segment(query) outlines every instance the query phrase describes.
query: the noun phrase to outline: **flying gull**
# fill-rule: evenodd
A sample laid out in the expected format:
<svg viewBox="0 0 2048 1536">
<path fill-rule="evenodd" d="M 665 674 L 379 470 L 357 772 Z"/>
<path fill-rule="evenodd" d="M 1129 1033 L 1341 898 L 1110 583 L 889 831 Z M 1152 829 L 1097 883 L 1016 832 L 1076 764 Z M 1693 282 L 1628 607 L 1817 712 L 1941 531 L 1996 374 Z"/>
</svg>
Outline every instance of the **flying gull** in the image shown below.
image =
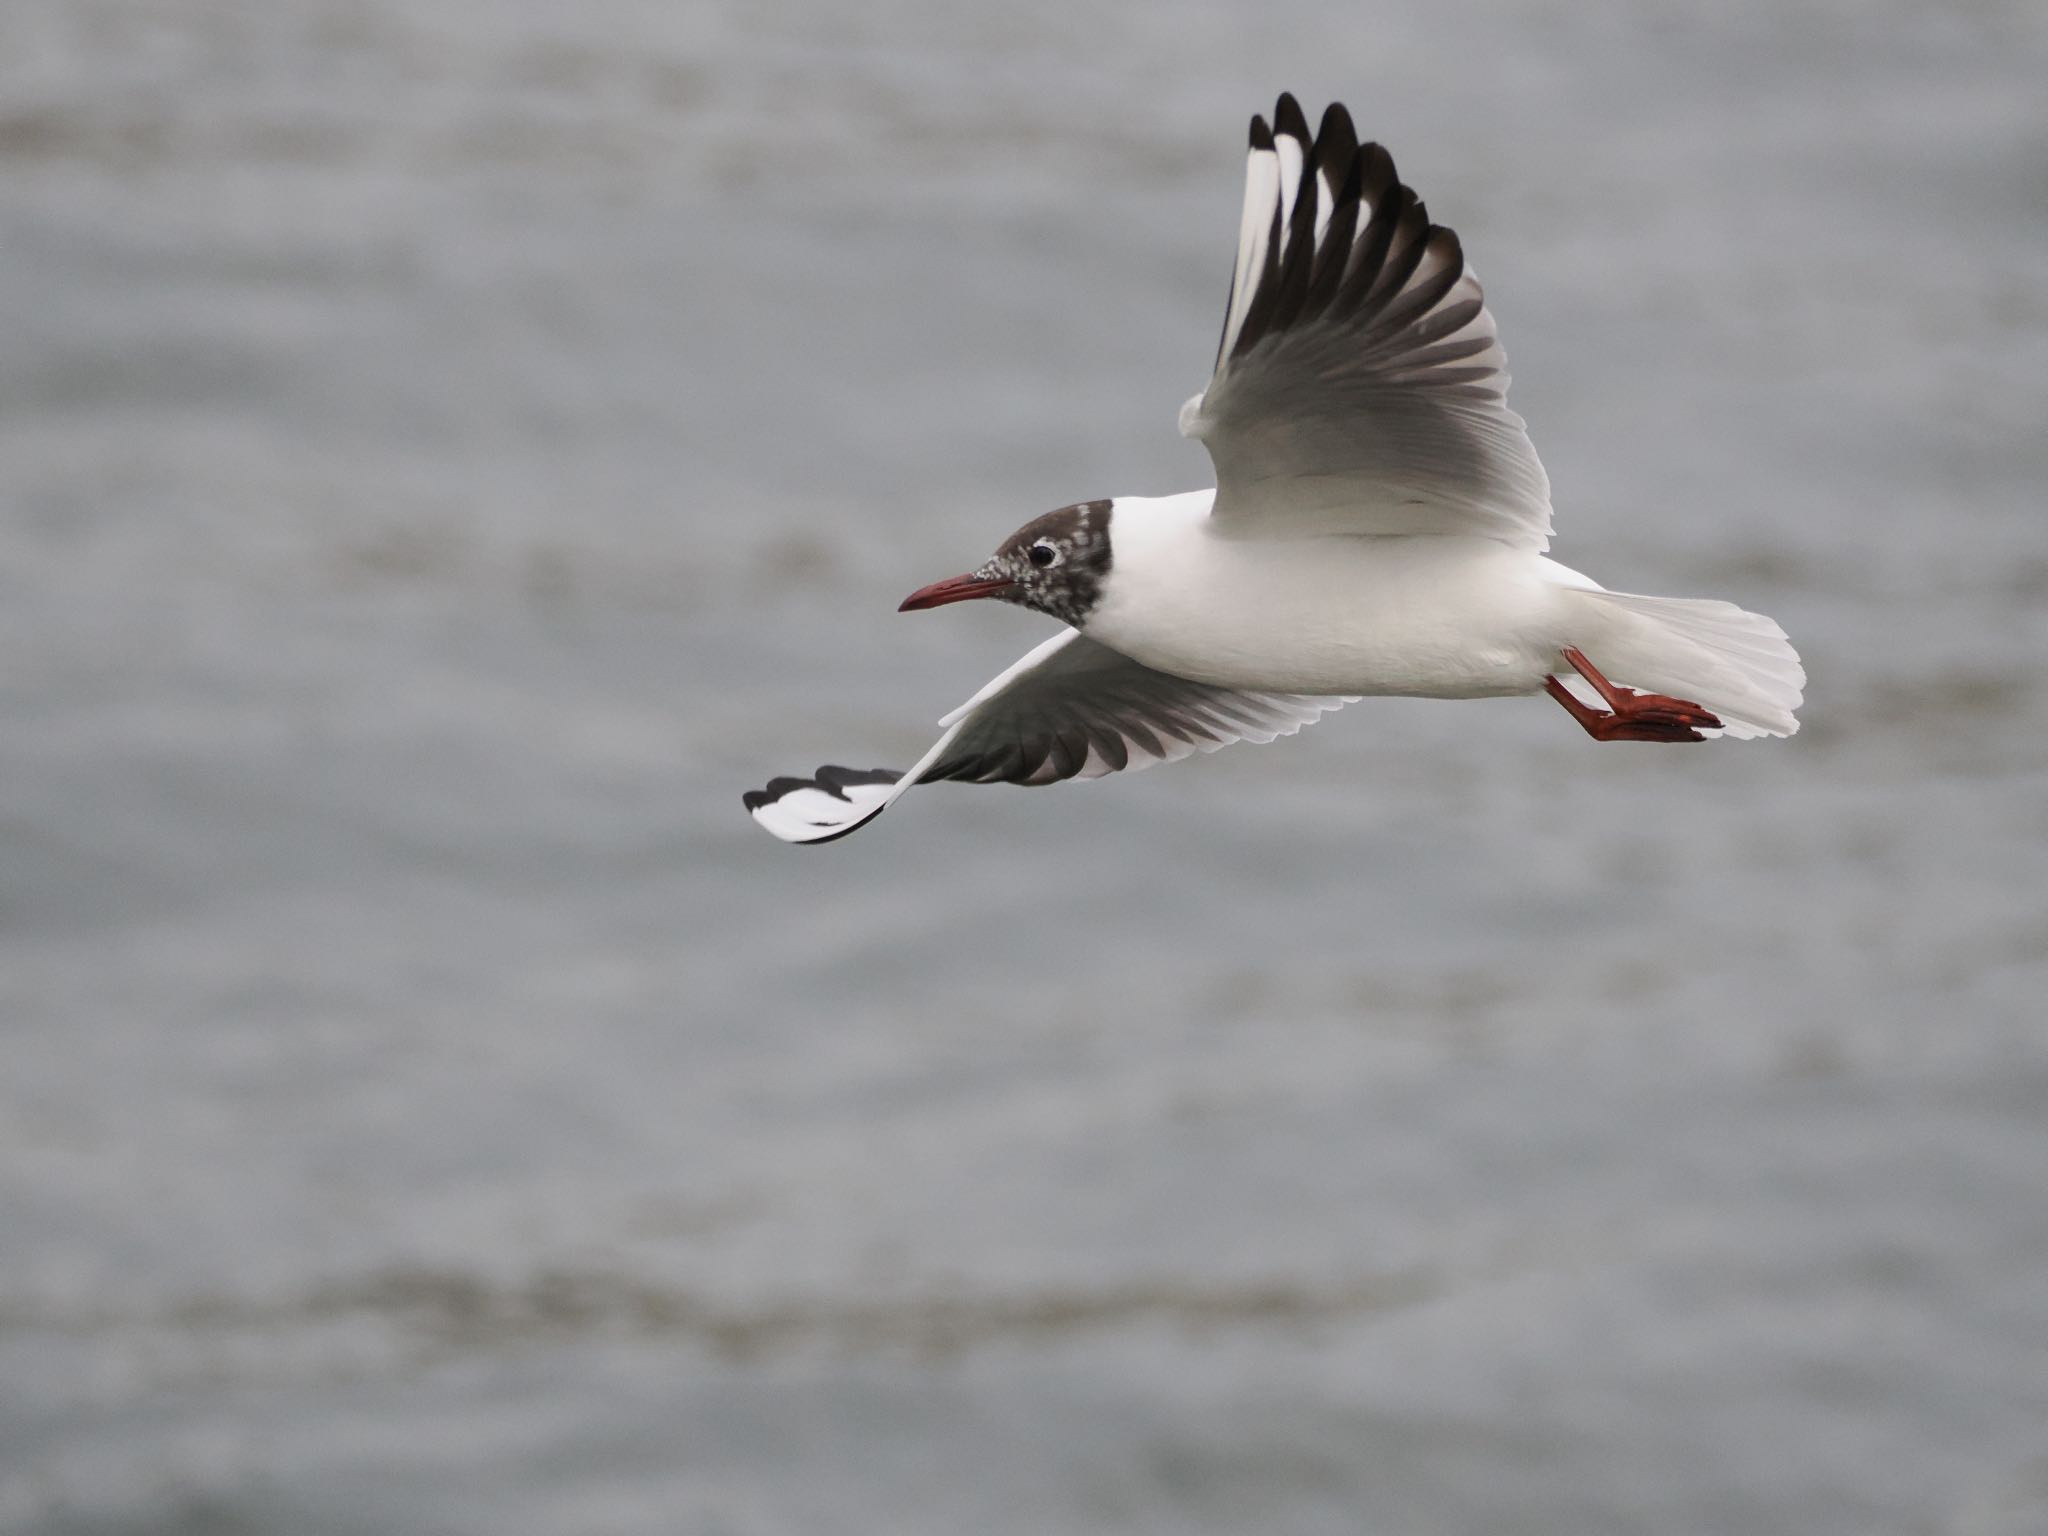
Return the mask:
<svg viewBox="0 0 2048 1536">
<path fill-rule="evenodd" d="M 871 821 L 913 785 L 941 780 L 1039 785 L 1147 767 L 1242 741 L 1269 742 L 1369 694 L 1458 699 L 1549 693 L 1595 741 L 1679 742 L 1792 735 L 1806 678 L 1779 625 L 1724 601 L 1619 594 L 1545 556 L 1552 527 L 1549 482 L 1520 417 L 1506 405 L 1508 375 L 1493 319 L 1455 233 L 1434 223 L 1378 143 L 1360 145 L 1346 109 L 1330 105 L 1313 137 L 1293 96 L 1281 95 L 1272 120 L 1252 118 L 1242 228 L 1210 384 L 1180 409 L 1179 430 L 1205 444 L 1217 472 L 1215 490 L 1081 501 L 1026 522 L 974 571 L 918 589 L 902 611 L 989 597 L 1036 610 L 1065 625 L 942 720 L 940 738 L 905 772 L 825 766 L 809 777 L 780 777 L 743 798 L 755 821 L 789 843 L 829 842 Z"/>
</svg>

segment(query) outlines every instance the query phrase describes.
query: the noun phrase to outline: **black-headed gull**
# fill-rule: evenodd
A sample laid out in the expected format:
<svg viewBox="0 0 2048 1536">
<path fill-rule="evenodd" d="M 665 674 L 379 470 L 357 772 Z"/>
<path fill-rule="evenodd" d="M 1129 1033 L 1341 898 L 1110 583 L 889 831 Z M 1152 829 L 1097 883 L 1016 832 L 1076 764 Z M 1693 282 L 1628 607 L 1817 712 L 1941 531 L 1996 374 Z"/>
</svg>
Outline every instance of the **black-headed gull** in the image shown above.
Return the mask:
<svg viewBox="0 0 2048 1536">
<path fill-rule="evenodd" d="M 1038 610 L 1068 625 L 943 719 L 940 739 L 906 772 L 823 767 L 811 778 L 780 777 L 743 798 L 755 820 L 786 842 L 827 842 L 865 825 L 914 784 L 945 779 L 1037 785 L 1149 766 L 1246 740 L 1266 743 L 1367 694 L 1469 699 L 1549 692 L 1595 740 L 1680 741 L 1793 734 L 1805 674 L 1776 623 L 1725 602 L 1618 594 L 1544 556 L 1552 526 L 1548 481 L 1520 417 L 1506 406 L 1505 354 L 1456 235 L 1432 223 L 1379 144 L 1359 145 L 1346 109 L 1332 104 L 1313 139 L 1295 99 L 1282 95 L 1271 123 L 1253 118 L 1242 227 L 1219 349 L 1209 387 L 1180 410 L 1180 431 L 1205 443 L 1217 471 L 1216 490 L 1078 502 L 1027 522 L 975 571 L 915 591 L 902 610 L 990 597 Z"/>
</svg>

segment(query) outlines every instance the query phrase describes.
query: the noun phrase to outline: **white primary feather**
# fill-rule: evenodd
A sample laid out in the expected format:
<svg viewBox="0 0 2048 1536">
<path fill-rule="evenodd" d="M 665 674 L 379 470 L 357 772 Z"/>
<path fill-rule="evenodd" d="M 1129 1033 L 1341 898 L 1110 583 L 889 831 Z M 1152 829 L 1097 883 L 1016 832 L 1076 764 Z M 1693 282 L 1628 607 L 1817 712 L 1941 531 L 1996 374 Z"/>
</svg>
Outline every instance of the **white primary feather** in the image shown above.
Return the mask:
<svg viewBox="0 0 2048 1536">
<path fill-rule="evenodd" d="M 1278 155 L 1271 149 L 1254 149 L 1248 155 L 1243 219 L 1241 225 L 1239 249 L 1225 321 L 1223 347 L 1226 352 L 1235 344 L 1250 298 L 1264 264 L 1280 180 Z"/>
</svg>

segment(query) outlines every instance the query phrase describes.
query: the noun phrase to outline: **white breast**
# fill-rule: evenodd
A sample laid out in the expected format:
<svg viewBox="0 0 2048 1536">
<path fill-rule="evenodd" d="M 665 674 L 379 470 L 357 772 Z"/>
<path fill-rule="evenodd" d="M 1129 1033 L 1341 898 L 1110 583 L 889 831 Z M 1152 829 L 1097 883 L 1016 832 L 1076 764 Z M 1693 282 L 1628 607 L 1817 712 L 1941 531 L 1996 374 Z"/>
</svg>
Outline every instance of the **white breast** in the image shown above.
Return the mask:
<svg viewBox="0 0 2048 1536">
<path fill-rule="evenodd" d="M 1310 693 L 1466 697 L 1525 693 L 1539 688 L 1563 641 L 1562 586 L 1547 559 L 1485 538 L 1422 536 L 1265 539 L 1219 536 L 1208 517 L 1213 491 L 1162 498 L 1117 498 L 1111 519 L 1113 566 L 1085 629 L 1091 637 L 1161 671 L 1230 687 Z"/>
</svg>

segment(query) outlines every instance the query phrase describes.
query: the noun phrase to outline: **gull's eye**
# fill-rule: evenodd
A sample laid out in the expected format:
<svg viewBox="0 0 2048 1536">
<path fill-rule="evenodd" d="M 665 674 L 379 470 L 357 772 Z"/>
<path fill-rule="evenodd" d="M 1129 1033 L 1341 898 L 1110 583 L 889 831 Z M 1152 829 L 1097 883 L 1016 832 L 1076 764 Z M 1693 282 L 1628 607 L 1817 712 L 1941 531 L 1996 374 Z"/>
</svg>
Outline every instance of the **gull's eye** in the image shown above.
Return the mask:
<svg viewBox="0 0 2048 1536">
<path fill-rule="evenodd" d="M 1049 541 L 1041 540 L 1029 547 L 1028 557 L 1033 565 L 1040 568 L 1048 568 L 1058 563 L 1060 559 L 1060 553 L 1056 546 Z"/>
</svg>

